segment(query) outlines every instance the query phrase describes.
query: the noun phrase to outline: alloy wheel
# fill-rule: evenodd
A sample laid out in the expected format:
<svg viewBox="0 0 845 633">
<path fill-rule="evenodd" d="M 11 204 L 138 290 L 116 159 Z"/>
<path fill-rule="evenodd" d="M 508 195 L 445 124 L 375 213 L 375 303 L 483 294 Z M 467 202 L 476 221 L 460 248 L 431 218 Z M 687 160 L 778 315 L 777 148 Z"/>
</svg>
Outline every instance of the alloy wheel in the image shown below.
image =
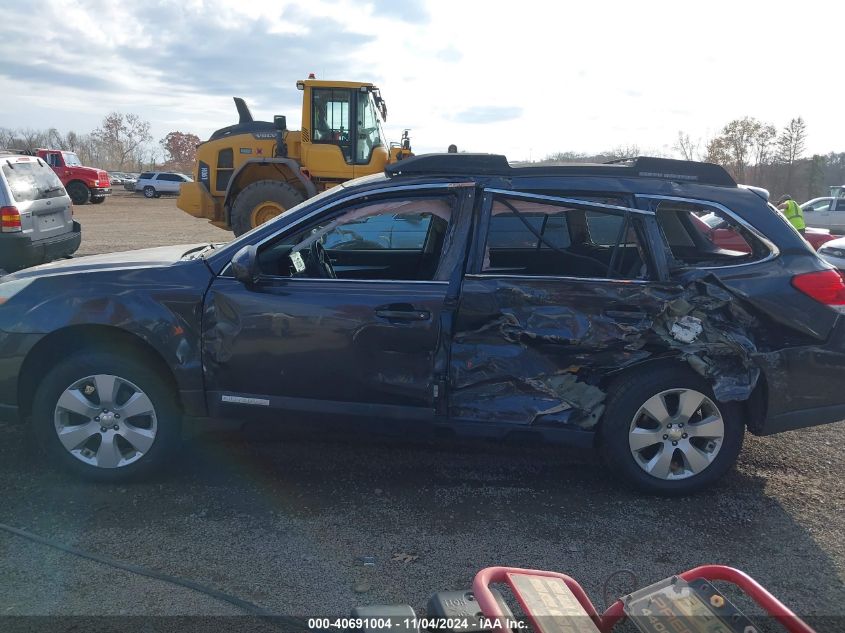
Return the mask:
<svg viewBox="0 0 845 633">
<path fill-rule="evenodd" d="M 157 418 L 153 402 L 138 386 L 121 377 L 107 374 L 97 374 L 80 379 L 63 391 L 57 402 L 54 413 L 54 425 L 60 444 L 74 457 L 87 464 L 100 468 L 119 468 L 135 462 L 150 450 L 155 440 L 157 429 Z"/>
<path fill-rule="evenodd" d="M 723 417 L 715 403 L 704 394 L 693 389 L 680 388 L 662 391 L 648 399 L 638 410 L 630 424 L 628 441 L 631 453 L 636 463 L 648 474 L 661 480 L 672 480 L 683 479 L 697 475 L 709 467 L 718 454 L 724 441 L 725 429 Z"/>
</svg>

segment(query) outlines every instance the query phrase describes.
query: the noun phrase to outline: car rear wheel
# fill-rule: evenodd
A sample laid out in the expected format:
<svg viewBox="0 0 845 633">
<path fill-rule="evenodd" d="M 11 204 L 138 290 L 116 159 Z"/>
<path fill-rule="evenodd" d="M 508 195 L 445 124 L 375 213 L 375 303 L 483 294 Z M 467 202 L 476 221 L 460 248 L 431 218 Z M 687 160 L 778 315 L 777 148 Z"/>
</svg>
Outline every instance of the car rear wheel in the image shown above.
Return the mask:
<svg viewBox="0 0 845 633">
<path fill-rule="evenodd" d="M 231 226 L 235 236 L 239 236 L 302 202 L 305 198 L 303 194 L 285 182 L 269 180 L 263 180 L 251 184 L 244 188 L 237 196 L 232 207 L 231 218 Z"/>
<path fill-rule="evenodd" d="M 723 403 L 716 400 L 708 383 L 690 370 L 666 367 L 623 377 L 612 386 L 601 426 L 601 450 L 607 464 L 623 479 L 645 492 L 667 495 L 689 494 L 713 484 L 734 464 L 741 449 L 744 433 L 740 405 L 734 402 Z"/>
<path fill-rule="evenodd" d="M 83 183 L 75 180 L 67 185 L 66 189 L 73 203 L 73 204 L 80 205 L 86 204 L 89 200 L 90 192 L 87 186 Z"/>
<path fill-rule="evenodd" d="M 97 197 L 92 197 L 90 201 L 93 204 L 100 204 L 104 202 L 106 197 L 102 196 L 95 196 Z"/>
<path fill-rule="evenodd" d="M 164 465 L 168 457 L 178 446 L 181 436 L 181 416 L 172 388 L 151 368 L 142 363 L 108 352 L 97 351 L 77 354 L 54 367 L 44 378 L 36 391 L 32 414 L 33 429 L 51 461 L 88 478 L 101 481 L 120 481 L 148 474 Z"/>
<path fill-rule="evenodd" d="M 157 196 L 155 188 L 151 186 L 145 186 L 143 189 L 143 193 L 145 197 L 151 199 Z"/>
</svg>

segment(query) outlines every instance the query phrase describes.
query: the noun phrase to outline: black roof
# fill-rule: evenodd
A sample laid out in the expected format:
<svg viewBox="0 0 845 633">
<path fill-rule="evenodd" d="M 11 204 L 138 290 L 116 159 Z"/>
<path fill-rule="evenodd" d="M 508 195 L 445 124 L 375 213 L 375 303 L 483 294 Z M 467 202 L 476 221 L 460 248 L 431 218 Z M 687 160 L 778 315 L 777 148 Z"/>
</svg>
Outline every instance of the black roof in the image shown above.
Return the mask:
<svg viewBox="0 0 845 633">
<path fill-rule="evenodd" d="M 737 187 L 736 182 L 723 167 L 709 163 L 650 157 L 637 157 L 605 164 L 580 163 L 518 167 L 511 166 L 505 156 L 496 154 L 448 153 L 436 153 L 411 157 L 388 165 L 385 170 L 387 177 L 430 175 L 485 175 L 511 177 L 528 176 L 555 176 L 570 175 L 616 177 L 636 177 L 653 178 L 730 187 Z"/>
</svg>

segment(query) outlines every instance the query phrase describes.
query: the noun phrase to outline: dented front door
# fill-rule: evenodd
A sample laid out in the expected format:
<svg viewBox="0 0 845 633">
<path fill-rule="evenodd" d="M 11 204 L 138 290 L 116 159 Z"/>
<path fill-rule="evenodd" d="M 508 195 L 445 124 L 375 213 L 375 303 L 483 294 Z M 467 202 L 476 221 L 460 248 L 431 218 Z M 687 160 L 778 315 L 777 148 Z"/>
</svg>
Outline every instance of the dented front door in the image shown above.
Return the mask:
<svg viewBox="0 0 845 633">
<path fill-rule="evenodd" d="M 653 239 L 653 216 L 648 212 L 545 196 L 535 196 L 490 190 L 484 195 L 477 239 L 462 289 L 452 342 L 450 369 L 450 414 L 459 419 L 526 425 L 593 427 L 603 408 L 605 394 L 598 386 L 599 378 L 614 369 L 651 355 L 643 346 L 643 334 L 666 308 L 665 283 L 656 280 L 660 275 L 646 245 Z M 626 255 L 627 272 L 620 267 L 618 275 L 638 278 L 601 278 L 600 266 L 590 261 L 589 248 L 594 259 L 607 256 L 608 250 L 593 240 L 607 241 L 627 213 L 630 223 L 622 242 L 632 244 Z M 520 231 L 521 222 L 497 220 L 497 201 L 503 199 L 514 201 L 538 231 L 549 231 L 550 244 L 561 247 L 560 253 L 533 240 L 531 230 Z M 593 227 L 594 238 L 581 249 L 587 224 Z M 543 274 L 536 264 L 554 269 L 554 274 Z M 567 257 L 571 260 L 573 274 L 565 274 Z M 526 248 L 526 257 L 519 258 L 519 246 Z M 557 231 L 566 230 L 570 236 L 549 230 L 554 225 Z"/>
</svg>

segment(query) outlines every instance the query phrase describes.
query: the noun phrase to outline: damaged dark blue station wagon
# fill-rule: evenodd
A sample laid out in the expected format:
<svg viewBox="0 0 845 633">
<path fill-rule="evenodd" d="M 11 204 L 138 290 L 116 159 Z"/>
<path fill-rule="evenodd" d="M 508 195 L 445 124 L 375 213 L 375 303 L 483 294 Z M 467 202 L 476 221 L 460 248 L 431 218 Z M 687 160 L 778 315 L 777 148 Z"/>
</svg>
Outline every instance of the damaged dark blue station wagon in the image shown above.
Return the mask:
<svg viewBox="0 0 845 633">
<path fill-rule="evenodd" d="M 178 444 L 182 416 L 242 418 L 306 411 L 316 418 L 353 415 L 445 426 L 460 433 L 491 436 L 533 432 L 580 446 L 595 446 L 620 477 L 644 490 L 668 494 L 685 493 L 711 484 L 735 462 L 745 433 L 767 434 L 845 419 L 845 323 L 845 283 L 766 200 L 766 193 L 738 186 L 721 167 L 646 157 L 619 164 L 513 168 L 500 155 L 424 155 L 393 164 L 386 173 L 336 186 L 226 245 L 162 248 L 81 258 L 7 275 L 0 280 L 0 398 L 5 416 L 29 421 L 53 460 L 92 478 L 115 480 L 156 470 Z M 742 238 L 743 250 L 723 249 L 713 227 Z"/>
</svg>

